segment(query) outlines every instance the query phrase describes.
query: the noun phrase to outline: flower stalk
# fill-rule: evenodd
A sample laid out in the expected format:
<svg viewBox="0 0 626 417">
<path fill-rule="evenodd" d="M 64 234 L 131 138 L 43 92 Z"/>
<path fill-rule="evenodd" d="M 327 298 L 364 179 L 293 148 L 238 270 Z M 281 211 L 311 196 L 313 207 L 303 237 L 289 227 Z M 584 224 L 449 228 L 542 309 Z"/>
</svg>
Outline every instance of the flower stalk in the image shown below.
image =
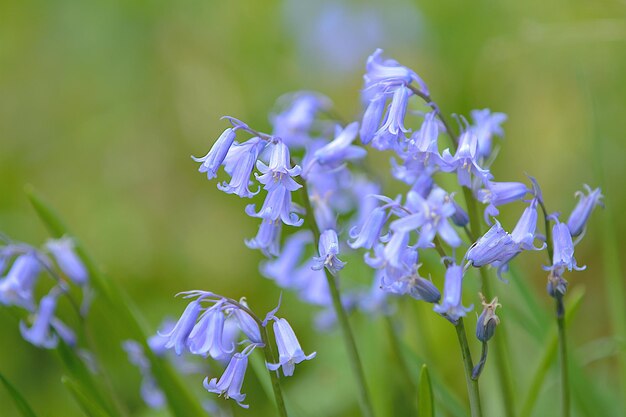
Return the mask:
<svg viewBox="0 0 626 417">
<path fill-rule="evenodd" d="M 482 410 L 478 382 L 477 380 L 472 379 L 472 374 L 474 366 L 473 364 L 464 326 L 463 318 L 459 318 L 454 326 L 456 331 L 461 351 L 463 361 L 470 406 L 471 417 L 482 417 Z"/>
</svg>

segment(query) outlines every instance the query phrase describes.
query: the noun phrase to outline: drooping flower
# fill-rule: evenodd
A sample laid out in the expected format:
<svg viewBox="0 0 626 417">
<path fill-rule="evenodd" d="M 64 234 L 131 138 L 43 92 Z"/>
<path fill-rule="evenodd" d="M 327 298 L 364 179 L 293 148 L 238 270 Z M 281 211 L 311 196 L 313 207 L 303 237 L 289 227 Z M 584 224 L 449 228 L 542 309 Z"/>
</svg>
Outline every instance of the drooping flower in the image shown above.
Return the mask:
<svg viewBox="0 0 626 417">
<path fill-rule="evenodd" d="M 194 328 L 196 321 L 202 310 L 201 302 L 206 296 L 202 295 L 197 298 L 188 304 L 180 318 L 174 327 L 171 331 L 161 335 L 167 338 L 167 342 L 165 344 L 165 348 L 170 349 L 173 347 L 177 355 L 181 355 L 187 345 L 189 336 Z"/>
<path fill-rule="evenodd" d="M 212 306 L 203 312 L 198 321 L 194 326 L 187 339 L 187 343 L 190 353 L 198 355 L 209 356 L 217 360 L 222 360 L 230 356 L 234 350 L 234 345 L 228 346 L 224 346 L 223 341 L 223 336 L 225 317 L 223 310 L 225 301 L 219 300 Z"/>
<path fill-rule="evenodd" d="M 51 240 L 46 243 L 46 248 L 50 251 L 61 271 L 73 282 L 78 285 L 85 285 L 88 280 L 88 273 L 86 267 L 76 253 L 74 241 L 71 238 L 65 237 L 55 240 Z"/>
<path fill-rule="evenodd" d="M 276 221 L 280 218 L 284 224 L 295 226 L 300 226 L 303 221 L 296 213 L 298 210 L 292 205 L 291 192 L 302 187 L 292 178 L 300 174 L 301 168 L 297 165 L 290 169 L 290 157 L 289 150 L 285 144 L 278 140 L 277 142 L 270 145 L 271 149 L 269 165 L 267 165 L 261 161 L 257 161 L 257 169 L 263 174 L 256 177 L 268 193 L 261 209 L 255 213 L 255 204 L 248 205 L 245 210 L 248 215 L 266 220 Z"/>
<path fill-rule="evenodd" d="M 570 271 L 573 269 L 576 270 L 584 270 L 586 266 L 580 267 L 578 266 L 574 257 L 574 246 L 568 226 L 564 223 L 560 223 L 557 218 L 557 222 L 553 227 L 552 233 L 553 255 L 552 265 L 549 269 L 556 272 L 557 276 L 566 269 Z"/>
<path fill-rule="evenodd" d="M 585 183 L 584 187 L 587 192 L 587 196 L 581 191 L 577 191 L 576 196 L 580 198 L 578 203 L 568 218 L 567 225 L 573 238 L 583 234 L 588 220 L 592 212 L 596 205 L 603 206 L 602 200 L 603 198 L 600 188 L 592 189 L 587 185 Z"/>
<path fill-rule="evenodd" d="M 463 270 L 459 265 L 451 265 L 446 269 L 444 288 L 444 295 L 442 303 L 434 305 L 434 311 L 445 316 L 452 321 L 455 322 L 461 317 L 465 316 L 467 312 L 471 311 L 473 309 L 473 305 L 469 307 L 464 307 L 462 304 L 462 292 Z"/>
<path fill-rule="evenodd" d="M 232 145 L 236 136 L 236 128 L 227 128 L 219 137 L 206 155 L 200 158 L 191 156 L 194 161 L 202 163 L 199 169 L 199 172 L 206 172 L 208 180 L 217 177 L 217 171 L 224 161 L 230 148 Z"/>
<path fill-rule="evenodd" d="M 470 130 L 466 130 L 460 136 L 457 151 L 453 157 L 448 149 L 444 150 L 442 157 L 444 162 L 448 165 L 450 170 L 457 172 L 458 181 L 460 185 L 471 189 L 473 188 L 472 179 L 476 178 L 479 183 L 485 184 L 492 176 L 488 170 L 480 167 L 477 160 L 477 136 Z"/>
<path fill-rule="evenodd" d="M 374 89 L 378 91 L 384 91 L 390 87 L 406 85 L 416 82 L 423 93 L 427 95 L 428 90 L 425 84 L 422 80 L 415 72 L 404 66 L 400 65 L 397 61 L 390 59 L 383 59 L 382 55 L 383 49 L 377 49 L 372 55 L 368 57 L 366 65 L 366 74 L 364 75 L 365 85 L 365 90 Z"/>
<path fill-rule="evenodd" d="M 243 352 L 238 352 L 233 355 L 224 372 L 219 379 L 217 378 L 208 379 L 208 377 L 204 380 L 203 385 L 206 390 L 217 394 L 227 399 L 232 399 L 236 401 L 238 405 L 244 408 L 249 408 L 249 405 L 243 404 L 246 394 L 242 394 L 241 391 L 248 363 L 248 353 L 245 348 Z"/>
<path fill-rule="evenodd" d="M 520 251 L 517 243 L 512 238 L 510 234 L 503 229 L 498 221 L 494 225 L 470 247 L 465 256 L 472 266 L 479 267 L 490 264 L 507 262 L 516 254 Z"/>
<path fill-rule="evenodd" d="M 478 190 L 476 194 L 479 201 L 484 204 L 488 204 L 484 213 L 484 217 L 487 224 L 491 225 L 490 217 L 496 217 L 499 213 L 498 206 L 521 200 L 530 191 L 525 184 L 517 182 L 499 182 L 487 181 L 485 184 L 485 188 Z"/>
<path fill-rule="evenodd" d="M 53 318 L 57 303 L 57 299 L 59 294 L 58 288 L 55 287 L 50 293 L 41 299 L 32 327 L 28 328 L 24 322 L 20 320 L 20 331 L 23 338 L 27 341 L 36 346 L 47 349 L 52 349 L 56 347 L 58 343 L 58 336 L 51 331 L 51 322 Z"/>
<path fill-rule="evenodd" d="M 283 318 L 275 318 L 273 326 L 274 332 L 279 353 L 279 363 L 275 364 L 267 364 L 268 369 L 275 371 L 281 366 L 285 376 L 293 376 L 295 365 L 303 361 L 313 359 L 316 355 L 316 351 L 306 356 L 302 349 L 298 340 L 293 330 L 288 322 Z"/>
<path fill-rule="evenodd" d="M 0 281 L 0 304 L 9 305 L 16 305 L 31 311 L 34 307 L 33 296 L 33 287 L 41 269 L 40 262 L 35 252 L 28 252 L 17 257 L 5 278 Z"/>
<path fill-rule="evenodd" d="M 338 238 L 335 230 L 331 229 L 324 230 L 320 237 L 318 250 L 320 256 L 314 258 L 315 263 L 312 268 L 316 270 L 320 270 L 326 267 L 330 273 L 334 275 L 344 268 L 345 262 L 341 261 L 337 256 L 339 253 L 339 247 Z"/>
<path fill-rule="evenodd" d="M 250 191 L 249 187 L 251 183 L 250 178 L 254 167 L 261 152 L 268 143 L 257 136 L 251 139 L 241 144 L 233 144 L 227 154 L 224 160 L 225 171 L 231 176 L 230 182 L 223 182 L 217 185 L 219 189 L 229 194 L 235 194 L 243 198 L 251 198 L 259 192 L 260 188 L 255 191 Z"/>
<path fill-rule="evenodd" d="M 239 328 L 246 336 L 251 343 L 261 346 L 263 345 L 262 339 L 258 323 L 245 311 L 239 308 L 234 308 L 233 313 L 237 321 L 237 324 Z M 247 307 L 246 301 L 243 299 L 239 301 L 243 305 Z"/>
<path fill-rule="evenodd" d="M 385 95 L 379 95 L 370 100 L 363 117 L 359 134 L 362 143 L 365 145 L 369 144 L 375 136 L 379 128 L 384 111 L 386 102 L 386 98 Z"/>
</svg>

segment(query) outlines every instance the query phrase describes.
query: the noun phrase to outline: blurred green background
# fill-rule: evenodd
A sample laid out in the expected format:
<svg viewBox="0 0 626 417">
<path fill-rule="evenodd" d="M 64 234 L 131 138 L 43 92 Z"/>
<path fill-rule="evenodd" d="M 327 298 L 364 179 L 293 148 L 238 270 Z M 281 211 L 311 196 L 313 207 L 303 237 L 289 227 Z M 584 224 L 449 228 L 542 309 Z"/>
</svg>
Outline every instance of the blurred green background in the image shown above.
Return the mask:
<svg viewBox="0 0 626 417">
<path fill-rule="evenodd" d="M 365 59 L 377 46 L 421 75 L 445 113 L 469 114 L 470 109 L 486 107 L 509 114 L 502 150 L 493 168 L 497 180 L 524 180 L 525 172 L 538 178 L 550 209 L 569 213 L 575 203 L 573 195 L 585 183 L 603 188 L 608 209 L 594 214 L 586 238 L 577 249 L 577 260 L 589 269 L 569 276 L 572 288 L 585 286 L 586 295 L 569 333 L 571 347 L 592 383 L 618 390 L 615 352 L 624 347 L 612 339 L 617 318 L 610 314 L 615 289 L 606 275 L 622 273 L 612 260 L 624 251 L 626 196 L 624 191 L 626 138 L 626 1 L 459 1 L 415 2 L 305 1 L 145 1 L 0 1 L 0 229 L 15 239 L 38 245 L 48 238 L 24 195 L 23 187 L 30 183 L 48 198 L 110 276 L 126 288 L 154 330 L 164 315 L 178 316 L 185 304 L 172 295 L 187 289 L 207 289 L 236 298 L 244 295 L 259 313 L 274 307 L 280 291 L 256 272 L 262 255 L 245 247 L 242 240 L 255 235 L 258 221 L 243 215 L 244 201 L 222 193 L 197 170 L 189 155 L 203 155 L 226 125 L 218 117 L 232 114 L 261 130 L 269 130 L 267 115 L 277 97 L 292 90 L 317 90 L 329 96 L 345 119 L 357 118 L 361 109 L 359 96 Z M 288 396 L 306 415 L 358 415 L 354 391 L 338 333 L 318 335 L 310 327 L 314 308 L 302 305 L 292 294 L 285 294 L 281 314 L 291 320 L 306 352 L 318 350 L 318 358 L 301 366 L 286 385 Z M 62 372 L 53 353 L 35 349 L 21 339 L 14 317 L 0 309 L 0 371 L 14 382 L 42 416 L 77 416 L 82 415 L 59 381 Z M 463 402 L 466 396 L 453 328 L 425 308 L 407 300 L 401 307 L 402 323 L 408 346 L 424 358 Z M 392 415 L 394 396 L 389 394 L 398 377 L 390 358 L 383 323 L 360 316 L 353 318 L 379 415 Z M 139 372 L 126 362 L 113 324 L 96 306 L 93 327 L 108 326 L 114 337 L 105 332 L 96 335 L 124 401 L 135 415 L 151 415 L 138 396 Z M 523 318 L 513 323 L 513 309 L 505 303 L 500 315 L 514 348 L 510 355 L 521 402 L 529 376 L 545 347 L 523 331 Z M 535 293 L 538 307 L 552 314 L 552 304 L 546 295 L 542 254 L 527 254 L 514 262 Z M 273 415 L 251 371 L 243 390 L 249 394 L 251 411 L 235 410 L 236 415 Z M 534 415 L 550 415 L 558 395 L 556 367 L 552 367 Z M 500 405 L 491 361 L 481 382 L 488 415 L 498 415 Z M 0 416 L 17 416 L 5 392 L 0 389 Z M 516 287 L 497 282 L 494 289 L 505 299 Z M 519 211 L 504 211 L 505 222 L 512 225 Z M 471 331 L 476 320 L 472 313 L 467 323 Z M 202 378 L 188 382 L 196 390 Z"/>
</svg>

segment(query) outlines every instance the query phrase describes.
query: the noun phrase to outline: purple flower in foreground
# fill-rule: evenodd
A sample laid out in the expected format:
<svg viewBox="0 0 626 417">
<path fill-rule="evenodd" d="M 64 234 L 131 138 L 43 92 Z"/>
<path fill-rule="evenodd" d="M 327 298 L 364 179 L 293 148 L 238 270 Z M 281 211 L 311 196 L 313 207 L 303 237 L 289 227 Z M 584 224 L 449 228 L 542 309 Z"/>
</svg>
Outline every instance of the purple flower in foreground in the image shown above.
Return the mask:
<svg viewBox="0 0 626 417">
<path fill-rule="evenodd" d="M 46 243 L 46 247 L 53 256 L 62 272 L 73 282 L 78 285 L 83 285 L 87 283 L 88 277 L 88 273 L 86 268 L 74 250 L 75 246 L 74 242 L 71 238 L 65 237 L 60 239 L 51 240 Z"/>
<path fill-rule="evenodd" d="M 315 263 L 312 268 L 315 270 L 320 270 L 325 267 L 334 275 L 344 268 L 345 263 L 338 258 L 339 250 L 338 238 L 335 230 L 331 229 L 327 229 L 321 234 L 318 248 L 320 256 L 314 258 Z"/>
<path fill-rule="evenodd" d="M 479 267 L 489 264 L 500 263 L 509 261 L 513 256 L 519 252 L 518 246 L 511 237 L 502 227 L 498 221 L 492 227 L 470 247 L 465 256 L 472 266 Z"/>
<path fill-rule="evenodd" d="M 458 182 L 462 186 L 472 189 L 472 175 L 482 183 L 485 184 L 492 176 L 489 171 L 480 167 L 477 161 L 477 137 L 471 130 L 467 130 L 460 135 L 459 140 L 458 149 L 453 157 L 448 149 L 444 150 L 442 157 L 450 169 L 457 172 Z"/>
<path fill-rule="evenodd" d="M 574 257 L 574 247 L 571 235 L 567 224 L 558 222 L 558 219 L 557 222 L 553 227 L 553 234 L 552 238 L 553 246 L 553 258 L 552 265 L 549 269 L 559 275 L 566 269 L 570 271 L 573 269 L 578 270 L 584 270 L 586 267 L 580 267 L 576 264 L 576 260 Z"/>
<path fill-rule="evenodd" d="M 51 332 L 51 321 L 54 316 L 54 312 L 56 308 L 58 295 L 58 290 L 55 287 L 50 293 L 42 298 L 32 326 L 29 329 L 24 322 L 20 321 L 20 331 L 24 339 L 34 345 L 42 348 L 51 349 L 56 347 L 58 343 L 58 339 L 57 335 Z"/>
<path fill-rule="evenodd" d="M 595 206 L 598 205 L 603 206 L 602 200 L 603 196 L 601 193 L 600 187 L 592 190 L 586 183 L 584 187 L 587 192 L 587 196 L 581 191 L 576 192 L 576 196 L 579 197 L 579 202 L 570 215 L 567 221 L 567 225 L 572 237 L 576 237 L 583 234 L 588 220 Z"/>
<path fill-rule="evenodd" d="M 205 156 L 200 158 L 191 156 L 194 161 L 202 163 L 199 169 L 200 172 L 206 172 L 208 180 L 217 177 L 217 171 L 224 161 L 230 148 L 232 145 L 236 136 L 236 128 L 227 128 L 220 136 Z"/>
<path fill-rule="evenodd" d="M 248 353 L 245 348 L 242 353 L 234 353 L 224 372 L 220 378 L 205 379 L 203 383 L 204 387 L 207 391 L 222 395 L 227 399 L 233 398 L 240 407 L 249 409 L 249 405 L 243 404 L 242 403 L 247 395 L 241 393 L 241 390 L 247 368 L 248 360 Z"/>
<path fill-rule="evenodd" d="M 297 165 L 290 169 L 290 155 L 289 150 L 283 142 L 279 141 L 270 145 L 271 149 L 269 166 L 259 160 L 257 163 L 257 168 L 263 175 L 257 175 L 257 178 L 268 192 L 262 207 L 259 212 L 255 213 L 255 204 L 248 205 L 245 210 L 248 215 L 274 221 L 281 219 L 286 225 L 300 226 L 303 221 L 296 213 L 297 209 L 293 206 L 290 193 L 302 187 L 292 178 L 300 174 L 301 168 Z"/>
<path fill-rule="evenodd" d="M 447 268 L 445 277 L 443 302 L 434 306 L 434 311 L 445 316 L 455 323 L 460 317 L 465 316 L 467 312 L 472 311 L 473 305 L 467 308 L 462 305 L 462 292 L 463 270 L 459 265 L 452 265 Z"/>
<path fill-rule="evenodd" d="M 293 330 L 287 321 L 282 318 L 276 318 L 273 327 L 279 354 L 279 363 L 275 364 L 267 364 L 268 369 L 275 371 L 282 366 L 283 372 L 285 376 L 293 376 L 295 365 L 303 361 L 313 359 L 316 355 L 316 351 L 309 355 L 305 355 Z"/>
<path fill-rule="evenodd" d="M 224 166 L 225 170 L 231 177 L 230 182 L 223 182 L 217 185 L 219 189 L 229 194 L 235 194 L 243 198 L 250 198 L 258 193 L 260 188 L 255 191 L 250 191 L 249 187 L 251 183 L 250 176 L 259 156 L 260 152 L 265 148 L 267 142 L 257 137 L 255 137 L 241 144 L 236 144 L 232 145 L 224 161 Z"/>
<path fill-rule="evenodd" d="M 364 114 L 359 133 L 362 143 L 365 145 L 370 143 L 378 130 L 384 112 L 386 101 L 386 97 L 382 94 L 371 99 Z"/>
<path fill-rule="evenodd" d="M 529 191 L 525 184 L 517 182 L 499 182 L 487 181 L 485 188 L 478 190 L 476 194 L 479 201 L 484 204 L 488 204 L 484 213 L 484 218 L 487 224 L 491 224 L 489 217 L 496 217 L 499 213 L 497 206 L 506 204 L 523 199 L 524 197 Z"/>
<path fill-rule="evenodd" d="M 201 302 L 206 296 L 202 295 L 188 304 L 180 318 L 172 330 L 162 336 L 168 339 L 165 344 L 165 348 L 169 349 L 173 347 L 177 355 L 181 355 L 187 344 L 189 336 L 194 328 L 196 321 L 202 310 Z"/>
<path fill-rule="evenodd" d="M 224 301 L 220 300 L 203 312 L 198 321 L 193 328 L 188 337 L 187 343 L 189 350 L 192 354 L 201 355 L 206 357 L 208 355 L 217 360 L 222 360 L 230 356 L 234 350 L 234 345 L 228 346 L 224 346 L 223 341 L 223 336 L 225 317 L 223 310 L 224 308 Z"/>
<path fill-rule="evenodd" d="M 428 90 L 425 84 L 422 80 L 415 72 L 404 66 L 400 65 L 397 61 L 390 59 L 382 59 L 383 49 L 377 49 L 372 55 L 368 57 L 366 65 L 366 74 L 364 75 L 365 85 L 365 90 L 374 89 L 384 91 L 390 87 L 402 85 L 408 85 L 415 81 L 419 85 L 420 89 L 424 94 L 428 94 Z"/>
</svg>

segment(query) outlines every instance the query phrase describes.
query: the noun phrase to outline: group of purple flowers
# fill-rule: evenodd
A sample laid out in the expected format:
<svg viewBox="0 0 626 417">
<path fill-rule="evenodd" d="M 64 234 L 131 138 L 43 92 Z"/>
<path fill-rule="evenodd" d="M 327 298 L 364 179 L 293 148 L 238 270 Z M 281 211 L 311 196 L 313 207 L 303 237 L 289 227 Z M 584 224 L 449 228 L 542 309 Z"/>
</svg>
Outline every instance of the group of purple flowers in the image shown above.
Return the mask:
<svg viewBox="0 0 626 417">
<path fill-rule="evenodd" d="M 593 208 L 602 202 L 600 190 L 587 187 L 566 223 L 560 223 L 558 214 L 547 214 L 538 182 L 530 176 L 530 186 L 520 182 L 497 182 L 489 169 L 495 158 L 494 137 L 503 136 L 502 124 L 507 116 L 487 109 L 471 111 L 471 121 L 458 116 L 459 134 L 455 133 L 431 98 L 426 84 L 415 72 L 393 60 L 384 58 L 380 49 L 367 59 L 363 97 L 365 109 L 361 122 L 343 124 L 332 119 L 331 100 L 317 93 L 305 92 L 291 94 L 280 99 L 281 110 L 271 116 L 272 133 L 262 133 L 233 117 L 225 117 L 232 126 L 225 130 L 205 156 L 194 160 L 201 163 L 199 171 L 215 179 L 221 166 L 231 179 L 217 184 L 221 191 L 250 199 L 264 190 L 265 199 L 260 209 L 249 203 L 245 213 L 261 220 L 257 235 L 245 242 L 248 247 L 261 250 L 269 259 L 260 266 L 261 273 L 285 289 L 295 291 L 302 300 L 325 308 L 316 321 L 322 328 L 333 324 L 335 319 L 325 273 L 331 274 L 339 285 L 338 274 L 347 265 L 339 256 L 349 250 L 365 249 L 364 262 L 373 269 L 373 284 L 367 288 L 347 288 L 342 295 L 343 308 L 371 312 L 390 313 L 388 295 L 405 295 L 434 304 L 434 311 L 454 323 L 473 308 L 462 305 L 463 278 L 470 267 L 493 266 L 500 276 L 507 271 L 509 263 L 522 252 L 552 248 L 552 264 L 545 268 L 550 271 L 548 290 L 553 297 L 562 297 L 567 286 L 563 272 L 579 269 L 573 256 L 575 243 L 579 242 Z M 364 161 L 368 145 L 379 151 L 392 152 L 391 175 L 408 186 L 406 193 L 393 198 L 383 194 L 381 184 L 373 178 Z M 455 174 L 469 206 L 468 195 L 484 206 L 483 220 L 491 228 L 482 236 L 471 235 L 469 214 L 455 199 L 455 193 L 447 191 L 435 181 L 441 173 Z M 435 248 L 442 256 L 445 266 L 443 298 L 435 283 L 419 274 L 420 252 Z M 496 299 L 489 303 L 483 300 L 484 309 L 478 321 L 477 337 L 485 343 L 493 334 L 498 318 L 494 311 L 499 305 Z M 526 202 L 526 207 L 512 231 L 508 232 L 496 218 L 501 207 L 517 201 Z M 537 229 L 539 207 L 553 224 L 551 244 Z M 282 239 L 283 225 L 300 228 L 306 221 L 305 230 L 297 231 Z M 416 96 L 429 111 L 413 111 L 411 100 Z M 450 144 L 444 150 L 439 138 L 446 133 Z M 311 245 L 317 245 L 317 256 L 311 256 Z M 455 255 L 465 247 L 461 261 Z M 406 127 L 417 122 L 416 129 Z M 361 145 L 354 143 L 358 135 Z"/>
<path fill-rule="evenodd" d="M 28 320 L 32 322 L 30 326 L 24 321 L 20 321 L 19 329 L 24 339 L 37 347 L 52 349 L 58 345 L 60 339 L 69 346 L 75 346 L 77 339 L 75 332 L 60 319 L 55 314 L 59 297 L 64 294 L 69 296 L 70 286 L 79 287 L 83 295 L 83 301 L 80 306 L 72 299 L 73 304 L 80 316 L 86 315 L 89 306 L 90 296 L 87 270 L 75 252 L 73 239 L 67 237 L 49 240 L 41 250 L 24 243 L 16 243 L 3 236 L 0 248 L 0 304 L 6 307 L 15 307 L 28 312 Z M 39 276 L 45 271 L 52 281 L 45 285 L 47 293 L 37 301 L 38 293 L 37 287 Z"/>
</svg>

